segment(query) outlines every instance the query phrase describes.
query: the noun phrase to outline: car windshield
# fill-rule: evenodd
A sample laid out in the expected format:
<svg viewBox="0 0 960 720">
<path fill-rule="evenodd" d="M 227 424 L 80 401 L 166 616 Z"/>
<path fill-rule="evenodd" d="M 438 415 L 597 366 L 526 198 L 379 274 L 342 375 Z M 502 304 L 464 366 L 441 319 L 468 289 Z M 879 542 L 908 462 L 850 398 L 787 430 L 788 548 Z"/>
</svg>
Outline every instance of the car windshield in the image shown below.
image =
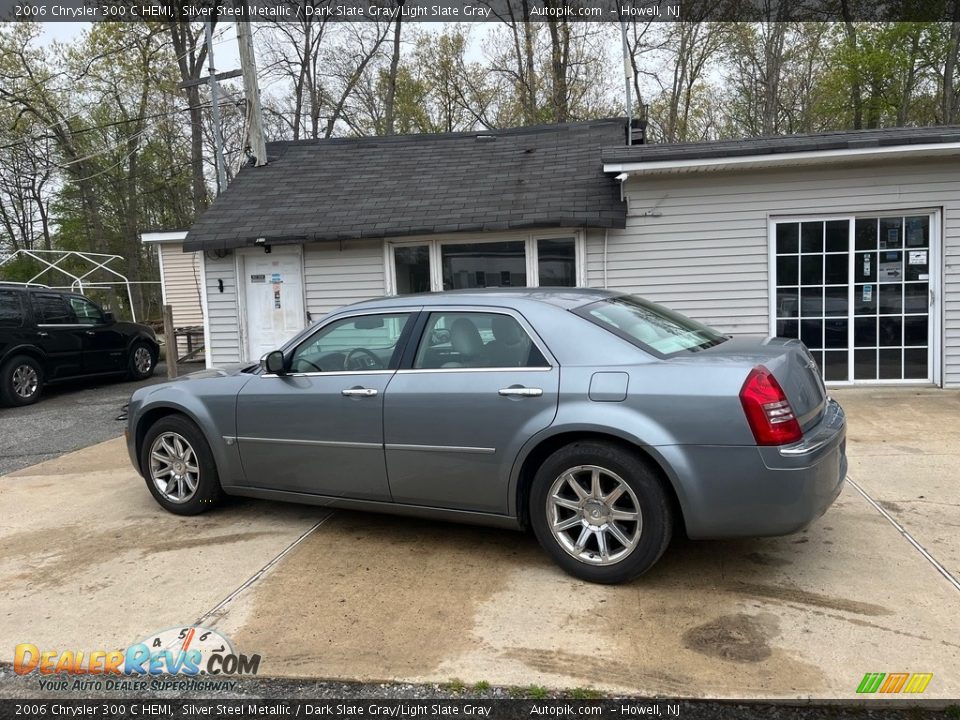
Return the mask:
<svg viewBox="0 0 960 720">
<path fill-rule="evenodd" d="M 631 296 L 618 296 L 580 307 L 576 312 L 587 319 L 642 348 L 662 357 L 666 357 L 682 352 L 694 352 L 720 344 L 728 339 L 712 328 L 656 304 Z"/>
</svg>

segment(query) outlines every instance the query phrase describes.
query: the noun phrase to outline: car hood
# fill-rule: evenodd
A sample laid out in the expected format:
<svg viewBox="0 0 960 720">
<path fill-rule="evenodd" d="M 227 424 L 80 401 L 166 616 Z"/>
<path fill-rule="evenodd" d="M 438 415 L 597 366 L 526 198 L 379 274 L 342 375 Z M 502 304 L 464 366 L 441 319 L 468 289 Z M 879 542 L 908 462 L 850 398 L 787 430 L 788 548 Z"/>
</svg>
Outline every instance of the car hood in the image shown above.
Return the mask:
<svg viewBox="0 0 960 720">
<path fill-rule="evenodd" d="M 181 381 L 233 376 L 242 374 L 244 370 L 255 366 L 256 365 L 246 361 L 246 363 L 241 363 L 229 364 L 193 372 L 177 377 L 173 381 Z"/>
</svg>

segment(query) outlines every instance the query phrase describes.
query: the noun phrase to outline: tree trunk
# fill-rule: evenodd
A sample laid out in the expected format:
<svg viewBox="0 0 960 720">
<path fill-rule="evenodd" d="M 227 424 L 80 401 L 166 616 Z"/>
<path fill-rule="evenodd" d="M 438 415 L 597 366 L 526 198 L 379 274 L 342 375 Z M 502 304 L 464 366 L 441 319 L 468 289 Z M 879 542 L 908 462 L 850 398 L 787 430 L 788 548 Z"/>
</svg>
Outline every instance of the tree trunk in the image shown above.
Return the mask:
<svg viewBox="0 0 960 720">
<path fill-rule="evenodd" d="M 957 121 L 960 110 L 955 78 L 958 59 L 958 49 L 960 49 L 960 0 L 954 0 L 953 9 L 953 21 L 950 26 L 950 33 L 944 70 L 942 94 L 942 123 L 948 125 Z"/>
</svg>

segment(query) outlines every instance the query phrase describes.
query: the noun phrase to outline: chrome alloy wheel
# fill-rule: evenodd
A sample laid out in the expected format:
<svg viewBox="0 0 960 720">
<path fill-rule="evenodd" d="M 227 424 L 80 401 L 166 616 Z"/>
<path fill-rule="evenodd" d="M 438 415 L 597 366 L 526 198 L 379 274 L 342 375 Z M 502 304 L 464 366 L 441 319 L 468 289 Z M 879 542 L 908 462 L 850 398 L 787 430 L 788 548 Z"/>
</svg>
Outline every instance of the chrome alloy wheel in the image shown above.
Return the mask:
<svg viewBox="0 0 960 720">
<path fill-rule="evenodd" d="M 189 500 L 196 492 L 199 482 L 199 468 L 196 453 L 187 440 L 181 435 L 175 432 L 164 432 L 153 441 L 150 453 L 150 471 L 151 479 L 157 489 L 166 500 L 175 503 L 183 503 Z"/>
<path fill-rule="evenodd" d="M 149 349 L 141 345 L 135 350 L 133 358 L 134 366 L 137 372 L 141 374 L 145 374 L 151 370 L 153 361 Z"/>
<path fill-rule="evenodd" d="M 636 548 L 642 532 L 642 514 L 636 494 L 622 478 L 608 469 L 593 465 L 581 465 L 566 470 L 552 483 L 546 501 L 546 516 L 551 531 L 555 539 L 568 554 L 585 563 L 593 565 L 611 565 L 623 560 Z"/>
<path fill-rule="evenodd" d="M 25 400 L 29 399 L 35 395 L 39 386 L 39 377 L 35 368 L 28 364 L 24 364 L 16 367 L 13 372 L 12 377 L 12 381 L 13 389 L 17 396 Z"/>
</svg>

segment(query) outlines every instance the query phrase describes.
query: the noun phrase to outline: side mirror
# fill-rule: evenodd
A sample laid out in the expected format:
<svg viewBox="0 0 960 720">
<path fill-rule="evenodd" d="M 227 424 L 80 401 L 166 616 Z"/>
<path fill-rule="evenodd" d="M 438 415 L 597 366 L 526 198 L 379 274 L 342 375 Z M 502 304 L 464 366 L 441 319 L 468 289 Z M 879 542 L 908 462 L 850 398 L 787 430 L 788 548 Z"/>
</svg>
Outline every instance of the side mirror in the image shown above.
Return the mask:
<svg viewBox="0 0 960 720">
<path fill-rule="evenodd" d="M 278 350 L 274 350 L 264 355 L 261 361 L 261 365 L 266 372 L 271 374 L 282 375 L 286 374 L 284 358 L 283 353 Z"/>
<path fill-rule="evenodd" d="M 104 312 L 103 316 L 105 324 L 110 324 L 115 322 L 115 318 L 113 312 Z"/>
</svg>

